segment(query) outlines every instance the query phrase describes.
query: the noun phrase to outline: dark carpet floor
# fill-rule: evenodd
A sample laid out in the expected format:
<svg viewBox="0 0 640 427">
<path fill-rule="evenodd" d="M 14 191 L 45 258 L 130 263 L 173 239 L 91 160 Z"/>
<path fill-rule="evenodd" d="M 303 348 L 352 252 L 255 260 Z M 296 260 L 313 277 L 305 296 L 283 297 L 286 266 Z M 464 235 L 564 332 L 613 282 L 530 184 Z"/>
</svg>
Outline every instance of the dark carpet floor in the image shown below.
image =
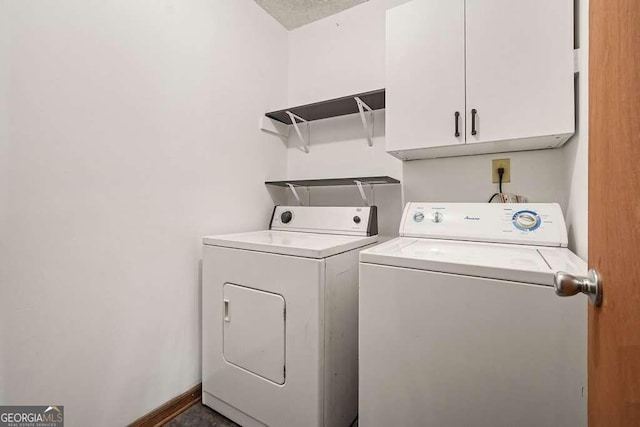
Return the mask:
<svg viewBox="0 0 640 427">
<path fill-rule="evenodd" d="M 242 427 L 218 413 L 210 408 L 199 403 L 197 403 L 175 418 L 163 426 L 166 427 L 238 427 Z M 352 427 L 358 427 L 357 419 L 353 424 Z"/>
<path fill-rule="evenodd" d="M 197 403 L 175 418 L 165 425 L 165 427 L 198 427 L 202 426 L 209 427 L 240 427 L 239 425 L 204 405 Z"/>
</svg>

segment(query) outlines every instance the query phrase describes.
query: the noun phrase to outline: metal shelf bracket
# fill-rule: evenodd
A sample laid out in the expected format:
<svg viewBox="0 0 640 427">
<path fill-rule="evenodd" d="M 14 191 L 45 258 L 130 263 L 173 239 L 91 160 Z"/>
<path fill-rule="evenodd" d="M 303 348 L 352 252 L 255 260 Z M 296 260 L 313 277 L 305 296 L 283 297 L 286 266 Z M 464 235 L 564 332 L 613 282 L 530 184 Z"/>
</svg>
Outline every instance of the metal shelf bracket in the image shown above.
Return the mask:
<svg viewBox="0 0 640 427">
<path fill-rule="evenodd" d="M 373 136 L 374 124 L 374 117 L 372 108 L 371 108 L 358 97 L 354 97 L 357 104 L 362 123 L 369 148 L 374 145 L 372 140 Z M 365 110 L 367 110 L 370 116 L 370 124 L 368 121 L 366 115 Z"/>
<path fill-rule="evenodd" d="M 286 111 L 286 113 L 289 117 L 296 132 L 303 144 L 300 148 L 306 153 L 309 153 L 310 141 L 310 129 L 309 122 L 295 114 L 290 111 Z M 300 130 L 299 123 L 304 123 L 306 126 L 306 131 L 307 137 L 305 138 Z"/>
<path fill-rule="evenodd" d="M 297 192 L 296 188 L 293 184 L 287 183 L 287 185 L 291 191 L 293 195 L 297 201 L 298 205 L 303 206 L 303 204 Z"/>
<path fill-rule="evenodd" d="M 364 190 L 364 183 L 360 181 L 354 180 L 356 184 L 361 197 L 365 206 L 370 206 L 370 202 L 367 198 L 366 194 Z M 374 193 L 374 188 L 372 184 L 368 184 L 371 190 L 372 197 L 373 200 Z M 372 199 L 371 203 L 375 203 Z"/>
</svg>

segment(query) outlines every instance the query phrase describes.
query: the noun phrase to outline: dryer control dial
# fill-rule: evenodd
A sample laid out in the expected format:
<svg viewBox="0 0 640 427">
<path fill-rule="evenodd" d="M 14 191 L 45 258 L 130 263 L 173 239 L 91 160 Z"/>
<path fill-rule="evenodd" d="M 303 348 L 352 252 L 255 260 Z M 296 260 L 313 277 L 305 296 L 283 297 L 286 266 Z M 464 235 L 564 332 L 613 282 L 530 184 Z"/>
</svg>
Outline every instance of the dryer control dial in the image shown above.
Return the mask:
<svg viewBox="0 0 640 427">
<path fill-rule="evenodd" d="M 440 223 L 442 222 L 444 218 L 444 214 L 440 212 L 434 212 L 431 216 L 431 218 L 432 222 L 436 223 Z"/>
<path fill-rule="evenodd" d="M 289 223 L 293 219 L 293 215 L 292 212 L 287 210 L 287 211 L 282 212 L 280 219 L 283 224 L 285 224 Z"/>
<path fill-rule="evenodd" d="M 419 223 L 421 223 L 424 219 L 424 214 L 421 212 L 416 212 L 415 214 L 414 212 L 413 218 L 414 222 Z"/>
<path fill-rule="evenodd" d="M 515 213 L 512 218 L 513 224 L 516 229 L 529 232 L 534 231 L 539 228 L 541 224 L 541 220 L 539 216 L 536 212 L 528 210 L 523 210 Z"/>
</svg>

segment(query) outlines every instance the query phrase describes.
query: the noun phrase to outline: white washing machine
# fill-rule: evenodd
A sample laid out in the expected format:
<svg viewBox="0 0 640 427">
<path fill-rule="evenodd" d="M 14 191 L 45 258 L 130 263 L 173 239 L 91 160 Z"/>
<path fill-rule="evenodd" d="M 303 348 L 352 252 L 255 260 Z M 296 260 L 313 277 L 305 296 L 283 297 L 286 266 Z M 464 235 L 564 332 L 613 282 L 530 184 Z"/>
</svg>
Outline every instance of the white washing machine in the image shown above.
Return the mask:
<svg viewBox="0 0 640 427">
<path fill-rule="evenodd" d="M 488 427 L 586 427 L 586 298 L 560 298 L 554 294 L 554 276 L 559 270 L 583 277 L 587 271 L 586 263 L 567 249 L 567 232 L 560 207 L 556 204 L 479 204 L 409 203 L 404 210 L 399 237 L 360 253 L 360 330 L 359 423 L 361 427 L 387 426 Z"/>
<path fill-rule="evenodd" d="M 274 211 L 269 230 L 204 238 L 203 261 L 203 403 L 245 427 L 266 425 L 275 427 L 320 426 L 349 427 L 357 415 L 358 349 L 358 255 L 360 250 L 377 242 L 377 215 L 375 207 L 293 207 L 277 206 Z"/>
</svg>

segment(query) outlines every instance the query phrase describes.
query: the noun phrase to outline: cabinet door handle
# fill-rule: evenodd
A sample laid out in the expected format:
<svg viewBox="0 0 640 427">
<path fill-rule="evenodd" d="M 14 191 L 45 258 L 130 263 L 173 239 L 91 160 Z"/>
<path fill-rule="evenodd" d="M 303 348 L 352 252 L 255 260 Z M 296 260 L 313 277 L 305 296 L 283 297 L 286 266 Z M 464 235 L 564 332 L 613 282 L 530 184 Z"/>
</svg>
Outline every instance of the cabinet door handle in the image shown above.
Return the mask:
<svg viewBox="0 0 640 427">
<path fill-rule="evenodd" d="M 476 109 L 472 109 L 471 111 L 472 117 L 472 127 L 471 134 L 473 135 L 477 135 L 476 126 L 476 119 L 477 111 Z"/>
<path fill-rule="evenodd" d="M 454 134 L 456 138 L 460 136 L 459 127 L 459 120 L 460 114 L 457 110 L 455 113 L 455 134 Z"/>
</svg>

